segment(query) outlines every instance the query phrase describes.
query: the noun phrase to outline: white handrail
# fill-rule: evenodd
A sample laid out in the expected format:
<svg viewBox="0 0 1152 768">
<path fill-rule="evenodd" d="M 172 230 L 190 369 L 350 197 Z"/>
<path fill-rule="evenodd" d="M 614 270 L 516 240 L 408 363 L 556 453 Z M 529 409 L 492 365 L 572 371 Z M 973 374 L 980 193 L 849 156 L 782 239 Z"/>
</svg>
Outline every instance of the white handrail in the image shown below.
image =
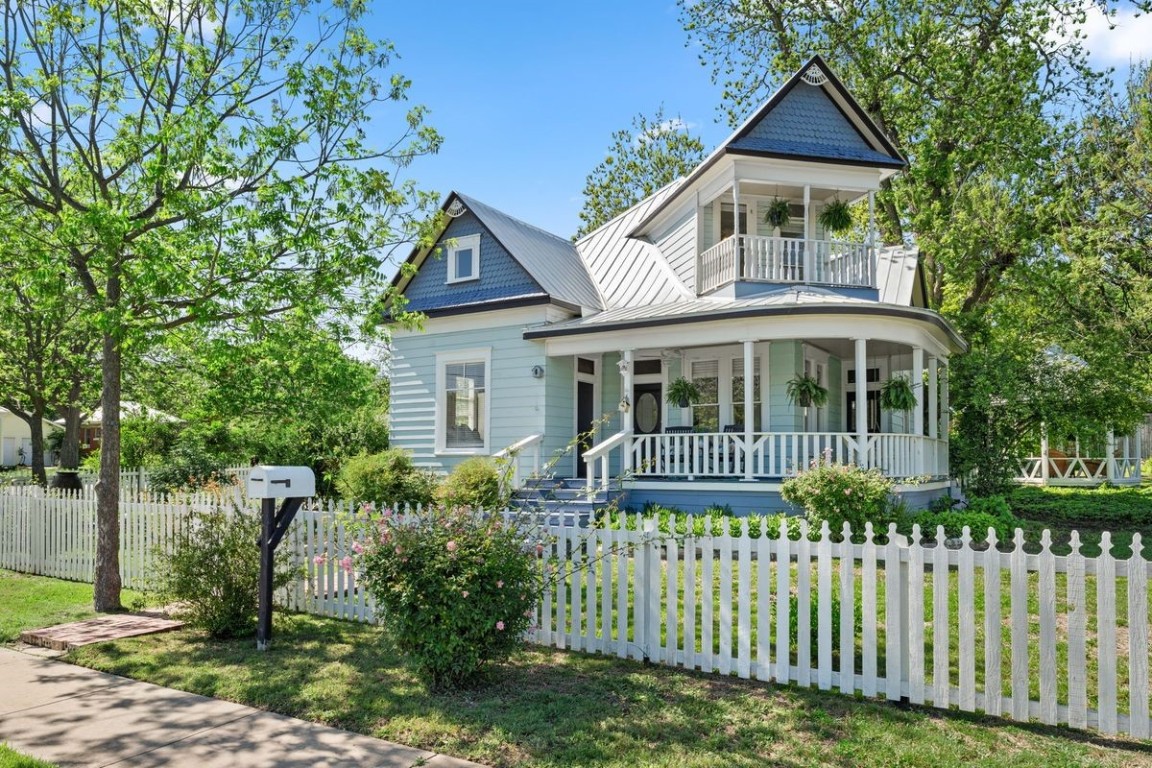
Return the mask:
<svg viewBox="0 0 1152 768">
<path fill-rule="evenodd" d="M 699 293 L 705 293 L 738 280 L 871 287 L 876 286 L 872 247 L 865 243 L 785 237 L 768 237 L 752 235 L 731 235 L 701 253 L 697 261 Z"/>
<path fill-rule="evenodd" d="M 512 484 L 514 488 L 520 488 L 520 469 L 519 454 L 525 447 L 533 446 L 533 477 L 540 473 L 540 446 L 544 436 L 541 432 L 526 437 L 507 447 L 493 454 L 491 458 L 499 460 L 510 459 L 513 467 Z"/>
<path fill-rule="evenodd" d="M 618 432 L 584 451 L 583 458 L 586 464 L 586 488 L 589 492 L 595 485 L 595 478 L 596 472 L 595 465 L 596 459 L 600 460 L 602 467 L 601 487 L 606 489 L 609 484 L 609 468 L 608 464 L 610 452 L 627 441 L 631 433 L 627 430 Z"/>
</svg>

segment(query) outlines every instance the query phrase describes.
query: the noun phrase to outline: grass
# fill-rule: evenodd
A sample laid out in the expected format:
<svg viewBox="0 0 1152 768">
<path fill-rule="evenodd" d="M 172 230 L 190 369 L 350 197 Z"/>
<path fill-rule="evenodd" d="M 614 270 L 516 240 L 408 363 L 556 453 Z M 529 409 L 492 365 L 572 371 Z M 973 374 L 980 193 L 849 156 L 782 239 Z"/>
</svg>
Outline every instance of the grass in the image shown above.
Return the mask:
<svg viewBox="0 0 1152 768">
<path fill-rule="evenodd" d="M 12 749 L 5 744 L 0 744 L 0 768 L 56 768 L 55 764 L 37 759 L 16 751 Z"/>
<path fill-rule="evenodd" d="M 0 643 L 14 642 L 18 637 L 21 631 L 90 618 L 96 614 L 93 610 L 93 585 L 20 574 L 8 571 L 0 571 L 0 639 Z M 126 606 L 142 599 L 140 594 L 125 590 L 122 596 L 122 601 Z"/>
<path fill-rule="evenodd" d="M 1152 766 L 1152 744 L 1105 739 L 1064 729 L 1015 724 L 985 717 L 894 706 L 796 688 L 775 686 L 584 654 L 532 649 L 498 671 L 489 684 L 476 690 L 448 693 L 430 692 L 407 671 L 377 628 L 303 615 L 278 615 L 273 649 L 265 653 L 255 652 L 252 640 L 214 641 L 191 630 L 78 648 L 69 658 L 85 666 L 266 709 L 498 766 L 823 766 L 1045 766 Z"/>
</svg>

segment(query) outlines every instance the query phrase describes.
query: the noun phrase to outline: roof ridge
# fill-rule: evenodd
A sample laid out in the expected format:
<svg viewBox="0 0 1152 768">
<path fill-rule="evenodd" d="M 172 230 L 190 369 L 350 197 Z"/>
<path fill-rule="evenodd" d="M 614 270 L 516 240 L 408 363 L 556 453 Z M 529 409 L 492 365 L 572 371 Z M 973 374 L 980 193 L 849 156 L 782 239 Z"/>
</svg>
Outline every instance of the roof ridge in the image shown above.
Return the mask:
<svg viewBox="0 0 1152 768">
<path fill-rule="evenodd" d="M 466 202 L 469 208 L 474 208 L 474 204 L 486 208 L 525 227 L 536 231 L 573 247 L 572 241 L 557 234 L 519 218 L 473 197 L 457 191 L 455 194 Z"/>
</svg>

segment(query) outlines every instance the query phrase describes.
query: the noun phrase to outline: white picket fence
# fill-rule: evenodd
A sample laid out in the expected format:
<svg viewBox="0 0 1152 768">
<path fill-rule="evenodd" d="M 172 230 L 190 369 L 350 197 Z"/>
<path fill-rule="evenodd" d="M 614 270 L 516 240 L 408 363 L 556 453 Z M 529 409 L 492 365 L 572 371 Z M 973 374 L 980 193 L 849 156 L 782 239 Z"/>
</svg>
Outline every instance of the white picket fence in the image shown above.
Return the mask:
<svg viewBox="0 0 1152 768">
<path fill-rule="evenodd" d="M 120 474 L 120 486 L 122 492 L 145 493 L 152 491 L 152 471 L 145 468 L 121 470 Z M 27 475 L 15 477 L 6 477 L 0 474 L 0 490 L 32 488 L 37 486 L 33 478 Z M 226 467 L 223 471 L 228 477 L 236 478 L 239 484 L 244 485 L 251 468 L 246 466 Z M 98 479 L 98 473 L 92 471 L 84 470 L 76 473 L 86 489 L 93 489 Z M 55 469 L 50 467 L 49 482 Z"/>
<path fill-rule="evenodd" d="M 788 539 L 785 531 L 749 530 L 747 520 L 720 535 L 670 536 L 655 531 L 655 520 L 635 519 L 636 531 L 546 527 L 533 531 L 547 544 L 541 566 L 546 586 L 531 639 L 542 645 L 643 660 L 691 669 L 922 704 L 1149 738 L 1151 734 L 1149 670 L 1149 564 L 1136 534 L 1130 559 L 1113 558 L 1107 533 L 1100 557 L 1083 557 L 1075 537 L 1072 555 L 1054 555 L 1046 532 L 1037 553 L 1026 553 L 1020 531 L 1010 552 L 977 545 L 966 535 L 959 548 L 946 547 L 942 532 L 921 546 L 917 530 L 910 541 L 892 531 L 878 538 L 868 526 L 862 543 L 833 539 L 825 528 L 817 541 Z M 90 580 L 95 529 L 93 500 L 0 495 L 0 567 L 65 578 Z M 351 549 L 351 536 L 340 523 L 340 509 L 331 503 L 300 511 L 284 542 L 306 575 L 278 597 L 282 605 L 295 610 L 352 620 L 371 621 L 373 604 L 338 561 Z M 169 545 L 191 512 L 220 504 L 209 496 L 175 501 L 149 500 L 122 504 L 122 562 L 126 586 L 147 586 L 149 553 Z"/>
</svg>

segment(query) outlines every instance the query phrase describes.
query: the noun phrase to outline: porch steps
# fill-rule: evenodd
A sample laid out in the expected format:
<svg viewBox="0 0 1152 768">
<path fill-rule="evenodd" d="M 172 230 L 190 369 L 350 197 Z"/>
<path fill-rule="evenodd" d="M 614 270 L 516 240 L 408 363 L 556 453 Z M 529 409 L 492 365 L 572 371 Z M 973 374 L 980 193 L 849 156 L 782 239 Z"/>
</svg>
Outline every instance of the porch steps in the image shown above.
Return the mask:
<svg viewBox="0 0 1152 768">
<path fill-rule="evenodd" d="M 586 481 L 582 478 L 530 478 L 514 493 L 510 503 L 512 509 L 534 514 L 542 523 L 575 527 L 587 527 L 595 510 L 612 504 L 621 495 L 618 482 L 612 482 L 607 490 L 597 488 L 590 494 L 586 489 Z"/>
</svg>

